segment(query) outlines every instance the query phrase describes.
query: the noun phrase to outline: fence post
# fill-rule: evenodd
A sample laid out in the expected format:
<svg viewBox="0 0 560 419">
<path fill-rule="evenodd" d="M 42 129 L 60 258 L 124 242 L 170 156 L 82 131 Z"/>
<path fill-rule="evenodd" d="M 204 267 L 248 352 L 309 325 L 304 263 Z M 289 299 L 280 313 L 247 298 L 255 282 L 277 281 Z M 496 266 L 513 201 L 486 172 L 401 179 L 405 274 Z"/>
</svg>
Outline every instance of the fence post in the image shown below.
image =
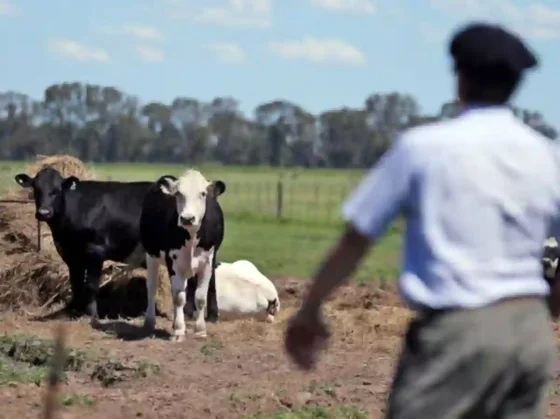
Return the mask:
<svg viewBox="0 0 560 419">
<path fill-rule="evenodd" d="M 37 247 L 38 251 L 41 251 L 41 222 L 39 221 L 37 221 Z"/>
<path fill-rule="evenodd" d="M 276 205 L 277 203 L 276 213 L 278 219 L 282 218 L 283 208 L 283 198 L 284 192 L 283 183 L 281 179 L 279 179 L 277 185 L 277 194 Z"/>
<path fill-rule="evenodd" d="M 58 406 L 57 399 L 59 387 L 63 377 L 66 358 L 65 349 L 66 331 L 63 324 L 60 324 L 56 330 L 54 352 L 51 360 L 51 364 L 49 373 L 44 402 L 44 406 L 43 419 L 54 419 L 57 415 L 55 414 Z"/>
</svg>

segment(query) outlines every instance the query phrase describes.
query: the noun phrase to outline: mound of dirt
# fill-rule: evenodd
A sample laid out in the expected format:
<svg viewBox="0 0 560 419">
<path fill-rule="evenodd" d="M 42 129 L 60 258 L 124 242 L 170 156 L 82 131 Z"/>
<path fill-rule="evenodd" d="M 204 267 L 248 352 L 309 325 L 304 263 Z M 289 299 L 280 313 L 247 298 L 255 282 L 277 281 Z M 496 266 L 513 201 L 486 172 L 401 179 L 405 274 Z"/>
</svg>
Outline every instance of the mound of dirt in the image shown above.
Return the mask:
<svg viewBox="0 0 560 419">
<path fill-rule="evenodd" d="M 22 311 L 37 309 L 48 310 L 52 306 L 69 299 L 71 295 L 67 268 L 57 252 L 48 226 L 43 223 L 39 225 L 34 216 L 35 210 L 35 203 L 0 203 L 0 309 Z M 118 315 L 124 317 L 134 317 L 144 312 L 146 304 L 145 271 L 141 269 L 124 271 L 115 268 L 113 263 L 107 262 L 105 266 L 99 305 L 100 316 L 115 315 L 115 307 L 120 307 Z M 64 177 L 75 176 L 82 180 L 91 180 L 96 178 L 94 172 L 78 159 L 67 155 L 55 155 L 41 158 L 31 163 L 24 172 L 33 177 L 41 168 L 50 167 L 57 169 Z M 160 289 L 158 293 L 158 311 L 162 313 L 168 311 L 171 298 L 167 277 L 160 275 Z M 0 199 L 30 201 L 34 198 L 31 192 L 20 187 L 14 182 L 14 188 Z M 40 235 L 41 250 L 38 250 L 38 240 Z"/>
</svg>

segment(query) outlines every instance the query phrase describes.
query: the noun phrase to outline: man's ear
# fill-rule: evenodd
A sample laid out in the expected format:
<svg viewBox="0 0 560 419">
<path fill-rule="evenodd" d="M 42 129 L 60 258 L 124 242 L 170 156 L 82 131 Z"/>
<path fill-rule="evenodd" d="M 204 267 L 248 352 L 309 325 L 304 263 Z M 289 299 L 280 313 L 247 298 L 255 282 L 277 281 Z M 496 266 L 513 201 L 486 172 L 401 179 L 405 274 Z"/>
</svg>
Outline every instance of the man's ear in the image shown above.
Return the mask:
<svg viewBox="0 0 560 419">
<path fill-rule="evenodd" d="M 17 183 L 23 188 L 30 188 L 32 184 L 33 179 L 29 176 L 26 174 L 23 173 L 15 175 L 15 179 L 16 183 Z"/>
<path fill-rule="evenodd" d="M 162 176 L 157 182 L 158 186 L 163 193 L 167 195 L 171 195 L 173 196 L 177 193 L 178 187 L 178 180 L 173 177 L 169 176 Z"/>
<path fill-rule="evenodd" d="M 73 176 L 64 179 L 62 183 L 62 189 L 65 190 L 75 190 L 77 186 L 80 181 L 77 177 Z"/>
<path fill-rule="evenodd" d="M 216 198 L 221 195 L 226 191 L 226 186 L 224 182 L 220 180 L 216 180 L 216 181 L 211 182 L 208 187 L 208 192 L 213 196 Z"/>
</svg>

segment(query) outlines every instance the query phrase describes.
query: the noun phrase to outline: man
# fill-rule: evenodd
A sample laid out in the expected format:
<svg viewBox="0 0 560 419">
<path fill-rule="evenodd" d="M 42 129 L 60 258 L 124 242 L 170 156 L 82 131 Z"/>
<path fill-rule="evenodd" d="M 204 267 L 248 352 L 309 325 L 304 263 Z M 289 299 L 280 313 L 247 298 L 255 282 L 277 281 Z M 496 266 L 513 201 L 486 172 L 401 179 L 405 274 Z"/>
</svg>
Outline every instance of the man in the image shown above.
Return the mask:
<svg viewBox="0 0 560 419">
<path fill-rule="evenodd" d="M 372 244 L 378 240 L 398 214 L 404 214 L 407 222 L 403 269 L 399 282 L 401 296 L 417 313 L 407 332 L 388 401 L 387 417 L 391 419 L 524 418 L 543 418 L 545 414 L 547 387 L 555 360 L 555 348 L 546 299 L 551 289 L 543 278 L 541 265 L 542 245 L 560 210 L 560 167 L 555 145 L 516 119 L 507 104 L 520 84 L 526 70 L 536 67 L 537 60 L 520 39 L 499 27 L 485 24 L 471 24 L 455 35 L 450 45 L 457 78 L 457 96 L 463 107 L 462 113 L 455 119 L 414 128 L 405 132 L 382 157 L 343 206 L 343 215 L 348 224 L 346 230 L 320 267 L 299 311 L 289 322 L 285 339 L 286 350 L 300 368 L 308 370 L 314 367 L 318 350 L 326 346 L 330 333 L 322 318 L 321 306 L 327 296 L 350 276 Z"/>
</svg>

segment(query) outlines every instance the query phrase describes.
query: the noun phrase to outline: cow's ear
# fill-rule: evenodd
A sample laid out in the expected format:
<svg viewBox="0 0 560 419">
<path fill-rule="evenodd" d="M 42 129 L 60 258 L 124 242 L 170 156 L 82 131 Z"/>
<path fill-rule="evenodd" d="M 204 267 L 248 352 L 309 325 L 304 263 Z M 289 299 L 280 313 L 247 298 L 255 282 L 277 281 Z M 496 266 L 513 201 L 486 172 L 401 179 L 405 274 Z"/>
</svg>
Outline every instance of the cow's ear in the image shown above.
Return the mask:
<svg viewBox="0 0 560 419">
<path fill-rule="evenodd" d="M 220 180 L 216 180 L 216 181 L 211 182 L 208 187 L 208 192 L 213 196 L 217 198 L 219 196 L 223 194 L 226 190 L 226 186 L 224 182 Z"/>
<path fill-rule="evenodd" d="M 77 186 L 80 181 L 77 177 L 73 176 L 64 179 L 62 183 L 62 189 L 65 190 L 75 190 Z"/>
<path fill-rule="evenodd" d="M 175 179 L 169 176 L 164 176 L 159 179 L 157 183 L 160 189 L 164 194 L 168 195 L 172 195 L 172 196 L 176 194 L 178 189 L 178 180 Z"/>
<path fill-rule="evenodd" d="M 33 179 L 29 176 L 26 174 L 22 173 L 16 175 L 15 178 L 16 183 L 17 183 L 23 188 L 30 188 L 32 185 L 32 181 Z"/>
</svg>

